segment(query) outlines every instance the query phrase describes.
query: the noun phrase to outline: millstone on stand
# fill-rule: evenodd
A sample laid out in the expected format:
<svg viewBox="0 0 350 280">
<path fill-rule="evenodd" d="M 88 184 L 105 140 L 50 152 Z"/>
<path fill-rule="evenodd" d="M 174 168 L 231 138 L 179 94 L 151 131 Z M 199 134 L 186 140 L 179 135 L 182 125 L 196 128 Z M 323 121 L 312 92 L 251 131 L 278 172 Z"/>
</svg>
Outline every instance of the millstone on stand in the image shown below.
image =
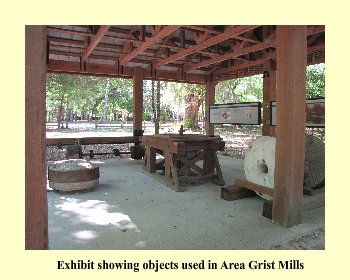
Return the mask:
<svg viewBox="0 0 350 280">
<path fill-rule="evenodd" d="M 269 136 L 262 136 L 253 141 L 247 150 L 244 162 L 244 168 L 247 181 L 259 185 L 272 189 L 274 188 L 275 153 L 276 138 Z M 325 143 L 315 136 L 305 135 L 305 167 L 304 184 L 303 188 L 309 190 L 324 187 L 325 179 Z M 258 195 L 267 200 L 271 200 L 272 197 L 262 193 L 256 192 Z"/>
<path fill-rule="evenodd" d="M 73 193 L 82 192 L 93 191 L 95 187 L 99 184 L 99 179 L 100 175 L 99 170 L 99 166 L 82 159 L 71 159 L 57 162 L 53 164 L 48 167 L 48 173 L 49 187 L 54 190 L 58 190 L 61 194 L 66 193 Z"/>
<path fill-rule="evenodd" d="M 318 138 L 310 135 L 306 135 L 305 144 L 305 156 L 307 164 L 307 171 L 304 188 L 309 189 L 317 189 L 321 188 L 325 186 L 325 143 Z"/>
</svg>

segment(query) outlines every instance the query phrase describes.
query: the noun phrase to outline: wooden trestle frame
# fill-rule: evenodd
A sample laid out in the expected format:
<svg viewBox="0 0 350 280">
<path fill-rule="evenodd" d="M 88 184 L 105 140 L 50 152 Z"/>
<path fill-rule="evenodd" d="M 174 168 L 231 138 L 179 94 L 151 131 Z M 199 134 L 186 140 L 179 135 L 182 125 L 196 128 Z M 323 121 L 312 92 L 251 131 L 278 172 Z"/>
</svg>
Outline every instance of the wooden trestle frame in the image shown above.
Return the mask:
<svg viewBox="0 0 350 280">
<path fill-rule="evenodd" d="M 187 135 L 163 134 L 161 135 L 143 136 L 141 145 L 146 147 L 143 170 L 144 170 L 155 179 L 172 189 L 176 191 L 185 191 L 184 183 L 194 183 L 202 180 L 209 181 L 218 185 L 223 185 L 225 184 L 216 152 L 224 150 L 225 142 L 219 137 L 200 135 Z M 164 157 L 160 162 L 156 163 L 156 154 L 158 153 Z M 202 160 L 203 164 L 201 168 L 197 163 Z M 157 170 L 163 171 L 157 174 Z"/>
</svg>

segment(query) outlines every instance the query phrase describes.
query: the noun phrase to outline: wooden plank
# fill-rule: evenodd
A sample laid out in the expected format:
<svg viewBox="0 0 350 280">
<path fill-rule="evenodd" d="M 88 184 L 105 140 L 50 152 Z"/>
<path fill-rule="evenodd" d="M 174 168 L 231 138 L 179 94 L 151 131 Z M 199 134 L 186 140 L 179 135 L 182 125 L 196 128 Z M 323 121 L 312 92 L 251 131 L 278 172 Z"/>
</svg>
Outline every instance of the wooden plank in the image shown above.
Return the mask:
<svg viewBox="0 0 350 280">
<path fill-rule="evenodd" d="M 206 150 L 208 149 L 208 145 L 204 144 L 205 145 L 201 144 L 203 145 L 197 145 L 191 146 L 193 145 L 188 145 L 188 143 L 185 143 L 185 147 L 184 151 L 199 151 Z"/>
<path fill-rule="evenodd" d="M 46 99 L 46 27 L 39 25 L 26 25 L 25 28 L 25 250 L 48 250 L 48 220 L 46 176 L 46 151 L 45 147 L 46 129 L 45 121 L 46 115 L 45 107 Z"/>
<path fill-rule="evenodd" d="M 182 155 L 177 158 L 182 162 L 187 166 L 188 166 L 196 171 L 200 174 L 205 174 L 204 170 L 198 166 L 196 165 L 194 160 L 189 160 Z"/>
<path fill-rule="evenodd" d="M 290 227 L 301 223 L 303 188 L 305 148 L 305 137 L 306 115 L 305 111 L 306 95 L 306 65 L 307 39 L 306 26 L 294 26 L 277 26 L 277 83 L 276 102 L 278 105 L 276 108 L 276 140 L 274 190 L 273 221 L 278 224 L 285 227 Z"/>
<path fill-rule="evenodd" d="M 76 143 L 76 139 L 74 138 L 46 138 L 46 145 L 49 146 L 69 145 L 72 145 Z"/>
<path fill-rule="evenodd" d="M 274 190 L 270 188 L 268 188 L 264 186 L 256 184 L 247 181 L 239 180 L 241 179 L 237 179 L 234 181 L 234 185 L 246 188 L 263 194 L 273 197 L 273 194 Z"/>
<path fill-rule="evenodd" d="M 48 72 L 65 73 L 78 73 L 86 75 L 91 75 L 98 74 L 102 76 L 110 77 L 127 78 L 132 78 L 134 72 L 132 67 L 123 66 L 123 71 L 116 72 L 116 65 L 102 65 L 95 63 L 86 63 L 86 69 L 82 70 L 80 67 L 80 62 L 65 61 L 61 61 L 50 59 L 48 66 Z M 182 82 L 204 84 L 208 81 L 205 75 L 187 73 L 184 77 L 179 73 L 173 73 L 169 71 L 157 69 L 156 76 L 152 75 L 150 68 L 144 70 L 144 79 L 158 81 L 156 80 L 165 81 Z"/>
<path fill-rule="evenodd" d="M 113 144 L 134 143 L 140 143 L 139 138 L 136 136 L 126 136 L 122 137 L 94 137 L 72 138 L 46 138 L 46 145 L 50 146 L 54 145 L 58 145 L 59 142 L 62 145 L 72 145 L 78 143 L 83 144 L 81 145 L 98 144 Z"/>
<path fill-rule="evenodd" d="M 174 141 L 178 140 L 179 141 L 198 141 L 209 140 L 213 140 L 213 137 L 210 137 L 206 135 L 198 134 L 185 134 L 181 135 L 177 134 L 156 134 L 151 137 L 166 139 L 169 140 Z"/>
<path fill-rule="evenodd" d="M 180 154 L 184 153 L 185 148 L 185 144 L 181 142 L 177 143 L 172 141 L 167 141 L 157 137 L 147 136 L 143 136 L 142 139 L 141 145 L 154 147 L 161 150 L 166 151 L 166 150 L 171 152 L 175 154 Z"/>
<path fill-rule="evenodd" d="M 232 201 L 234 200 L 246 198 L 250 197 L 255 196 L 257 195 L 255 191 L 245 188 L 234 185 L 230 185 L 232 186 L 225 186 L 221 188 L 221 198 L 228 201 Z"/>
<path fill-rule="evenodd" d="M 203 159 L 205 157 L 206 151 L 204 150 L 202 151 L 196 156 L 192 159 L 191 158 L 191 162 L 195 163 L 196 162 Z M 178 175 L 180 176 L 185 172 L 187 171 L 185 170 L 189 170 L 190 166 L 187 165 L 183 162 L 185 165 L 178 169 Z M 182 157 L 183 157 L 183 155 L 179 156 Z M 200 174 L 203 172 L 199 172 Z M 201 169 L 202 171 L 204 170 L 202 169 Z"/>
<path fill-rule="evenodd" d="M 140 143 L 140 141 L 138 137 L 136 136 L 125 136 L 121 137 L 89 137 L 77 138 L 77 139 L 82 145 L 91 144 L 111 144 L 134 143 Z"/>
<path fill-rule="evenodd" d="M 225 147 L 225 141 L 222 141 L 218 139 L 217 141 L 215 140 L 209 142 L 209 146 L 208 148 L 213 151 L 224 151 Z"/>
</svg>

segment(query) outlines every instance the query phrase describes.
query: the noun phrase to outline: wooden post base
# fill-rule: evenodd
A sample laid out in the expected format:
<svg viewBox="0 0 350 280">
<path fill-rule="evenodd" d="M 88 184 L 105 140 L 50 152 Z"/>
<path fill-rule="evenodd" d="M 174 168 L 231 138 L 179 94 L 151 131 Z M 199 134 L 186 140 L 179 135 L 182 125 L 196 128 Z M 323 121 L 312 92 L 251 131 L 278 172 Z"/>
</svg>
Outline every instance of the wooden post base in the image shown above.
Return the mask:
<svg viewBox="0 0 350 280">
<path fill-rule="evenodd" d="M 315 191 L 315 194 L 310 196 L 304 196 L 302 202 L 302 212 L 304 212 L 318 208 L 325 206 L 325 196 L 324 187 L 323 189 L 317 190 L 317 194 Z M 273 200 L 269 200 L 264 202 L 262 216 L 263 216 L 269 219 L 272 219 L 272 212 Z"/>
<path fill-rule="evenodd" d="M 226 200 L 233 200 L 245 198 L 250 197 L 256 195 L 256 192 L 272 197 L 273 197 L 273 189 L 272 189 L 256 184 L 246 181 L 238 179 L 236 179 L 233 186 L 226 186 L 221 189 L 221 198 L 225 199 Z"/>
</svg>

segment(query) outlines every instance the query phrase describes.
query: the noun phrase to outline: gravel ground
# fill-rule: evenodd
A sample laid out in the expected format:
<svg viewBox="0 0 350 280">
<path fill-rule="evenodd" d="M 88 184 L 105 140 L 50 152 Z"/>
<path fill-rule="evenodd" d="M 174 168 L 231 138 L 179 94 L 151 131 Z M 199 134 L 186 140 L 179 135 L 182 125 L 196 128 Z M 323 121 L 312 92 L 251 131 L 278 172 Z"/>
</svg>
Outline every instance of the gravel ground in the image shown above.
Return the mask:
<svg viewBox="0 0 350 280">
<path fill-rule="evenodd" d="M 261 135 L 261 130 L 260 126 L 246 127 L 228 126 L 226 127 L 217 127 L 215 133 L 221 136 L 225 142 L 225 150 L 217 153 L 225 156 L 229 156 L 240 159 L 244 159 L 245 152 L 252 141 Z M 116 134 L 116 129 L 110 128 L 101 128 L 95 129 L 94 123 L 90 124 L 70 124 L 70 129 L 53 129 L 51 128 L 47 129 L 47 137 L 75 137 L 77 138 L 87 136 L 110 136 L 111 133 Z M 83 154 L 88 154 L 91 149 L 96 153 L 113 153 L 113 149 L 117 148 L 121 151 L 128 152 L 131 144 L 99 144 L 97 145 L 86 145 L 82 146 Z M 62 150 L 54 146 L 47 147 L 47 160 L 50 161 L 62 160 L 66 159 L 66 152 L 67 146 L 62 146 Z M 159 133 L 176 133 L 180 127 L 164 126 Z M 95 155 L 94 158 L 115 158 L 113 154 L 108 155 Z M 118 136 L 132 135 L 127 131 L 120 131 Z M 123 154 L 119 158 L 127 158 L 131 156 L 127 154 Z M 148 128 L 145 132 L 145 134 L 151 134 L 151 128 Z M 200 131 L 188 131 L 184 133 L 200 133 Z M 84 159 L 91 158 L 87 155 L 84 155 Z"/>
<path fill-rule="evenodd" d="M 264 248 L 266 250 L 325 250 L 325 227 L 323 227 L 312 230 L 306 234 L 305 234 L 291 238 L 293 239 L 284 240 L 284 241 L 277 244 L 274 244 L 271 246 Z"/>
<path fill-rule="evenodd" d="M 244 159 L 244 156 L 248 147 L 253 140 L 261 136 L 261 126 L 217 126 L 214 133 L 220 135 L 225 142 L 225 150 L 217 153 L 219 154 L 240 159 Z M 47 129 L 47 137 L 78 137 L 76 138 L 87 136 L 110 136 L 114 135 L 119 136 L 132 135 L 130 127 L 118 130 L 114 128 L 102 127 L 95 129 L 95 123 L 69 123 L 69 129 L 59 129 L 51 127 Z M 82 146 L 83 154 L 88 154 L 91 149 L 96 153 L 113 153 L 113 149 L 117 148 L 121 151 L 129 151 L 130 144 L 119 144 L 117 145 L 102 144 L 98 145 L 88 145 Z M 67 147 L 63 146 L 60 151 L 57 147 L 47 147 L 47 161 L 62 160 L 66 158 L 65 154 Z M 179 126 L 175 126 L 172 124 L 162 125 L 159 133 L 177 133 L 179 130 Z M 315 130 L 309 129 L 307 133 L 318 137 L 325 141 L 324 130 Z M 94 158 L 112 158 L 116 157 L 112 154 L 110 155 L 95 155 Z M 153 134 L 153 127 L 146 126 L 144 134 Z M 201 133 L 201 130 L 197 131 L 185 131 L 185 133 Z M 120 156 L 120 158 L 127 158 L 131 156 L 125 154 Z M 88 156 L 84 156 L 84 158 L 91 158 Z"/>
</svg>

